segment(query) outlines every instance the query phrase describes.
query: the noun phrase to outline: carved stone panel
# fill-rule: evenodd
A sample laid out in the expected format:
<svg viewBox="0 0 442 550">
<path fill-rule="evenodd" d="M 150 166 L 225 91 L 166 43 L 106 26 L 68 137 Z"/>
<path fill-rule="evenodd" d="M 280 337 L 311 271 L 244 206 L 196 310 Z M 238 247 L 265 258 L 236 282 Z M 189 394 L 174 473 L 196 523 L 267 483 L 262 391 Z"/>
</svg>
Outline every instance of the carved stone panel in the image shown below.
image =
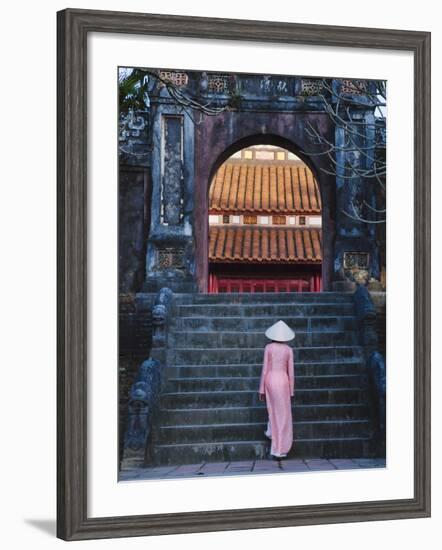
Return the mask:
<svg viewBox="0 0 442 550">
<path fill-rule="evenodd" d="M 178 87 L 182 87 L 188 85 L 188 76 L 185 72 L 179 71 L 168 71 L 164 70 L 159 72 L 159 76 L 165 81 L 169 82 L 174 85 Z"/>
<path fill-rule="evenodd" d="M 157 269 L 161 270 L 174 269 L 184 269 L 184 251 L 182 248 L 168 247 L 157 249 L 157 260 L 156 265 Z"/>
<path fill-rule="evenodd" d="M 367 89 L 367 85 L 365 81 L 357 80 L 343 79 L 341 86 L 341 93 L 351 95 L 363 95 Z"/>
<path fill-rule="evenodd" d="M 163 115 L 162 136 L 162 149 L 161 153 L 162 157 L 161 192 L 161 221 L 164 225 L 175 226 L 180 225 L 183 219 L 183 195 L 184 191 L 183 170 L 183 115 Z"/>
<path fill-rule="evenodd" d="M 208 74 L 208 91 L 216 93 L 228 93 L 232 91 L 233 85 L 233 80 L 231 75 L 225 74 Z"/>
<path fill-rule="evenodd" d="M 366 252 L 344 252 L 344 269 L 367 269 L 369 265 L 369 254 Z"/>
<path fill-rule="evenodd" d="M 131 109 L 128 111 L 121 111 L 119 119 L 119 160 L 122 165 L 141 166 L 146 166 L 150 164 L 150 153 L 148 141 L 150 128 L 149 123 L 149 111 L 135 111 Z"/>
<path fill-rule="evenodd" d="M 302 78 L 301 81 L 301 94 L 305 96 L 316 96 L 321 92 L 323 87 L 323 83 L 321 79 L 306 79 Z"/>
</svg>

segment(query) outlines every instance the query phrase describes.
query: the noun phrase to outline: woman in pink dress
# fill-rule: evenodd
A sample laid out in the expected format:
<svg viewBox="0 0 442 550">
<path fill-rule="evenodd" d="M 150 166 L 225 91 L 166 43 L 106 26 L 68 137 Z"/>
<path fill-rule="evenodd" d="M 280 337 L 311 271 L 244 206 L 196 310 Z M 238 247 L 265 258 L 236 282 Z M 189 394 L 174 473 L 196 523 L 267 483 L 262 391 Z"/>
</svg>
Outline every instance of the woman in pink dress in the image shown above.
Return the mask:
<svg viewBox="0 0 442 550">
<path fill-rule="evenodd" d="M 267 330 L 265 334 L 272 342 L 266 345 L 264 352 L 264 358 L 259 390 L 260 401 L 265 399 L 269 418 L 265 435 L 271 439 L 271 447 L 270 454 L 278 460 L 286 456 L 293 444 L 293 425 L 291 405 L 291 399 L 294 395 L 295 378 L 294 372 L 293 349 L 284 342 L 294 339 L 294 333 L 283 321 L 279 321 Z"/>
</svg>

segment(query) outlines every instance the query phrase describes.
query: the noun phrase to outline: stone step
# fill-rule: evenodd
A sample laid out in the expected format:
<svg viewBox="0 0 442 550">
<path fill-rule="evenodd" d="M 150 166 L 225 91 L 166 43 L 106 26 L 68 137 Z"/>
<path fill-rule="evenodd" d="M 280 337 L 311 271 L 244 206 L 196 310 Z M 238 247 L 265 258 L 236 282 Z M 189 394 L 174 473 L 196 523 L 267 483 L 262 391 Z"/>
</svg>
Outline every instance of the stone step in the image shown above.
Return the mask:
<svg viewBox="0 0 442 550">
<path fill-rule="evenodd" d="M 160 397 L 160 406 L 153 429 L 151 443 L 148 447 L 148 464 L 186 464 L 219 461 L 266 459 L 270 443 L 264 435 L 268 413 L 264 402 L 259 401 L 258 390 L 266 340 L 264 333 L 269 326 L 282 318 L 297 333 L 293 345 L 295 364 L 295 397 L 292 401 L 295 444 L 289 457 L 304 458 L 346 458 L 371 456 L 374 447 L 371 441 L 366 372 L 362 346 L 358 345 L 359 329 L 355 314 L 353 293 L 324 293 L 206 294 L 175 294 L 167 362 L 170 367 L 166 389 Z"/>
<path fill-rule="evenodd" d="M 277 303 L 303 303 L 307 302 L 312 303 L 316 302 L 353 303 L 353 293 L 327 292 L 283 293 L 229 293 L 209 294 L 197 293 L 193 295 L 185 294 L 174 294 L 174 299 L 176 304 L 192 304 L 233 303 L 254 303 L 258 302 Z"/>
<path fill-rule="evenodd" d="M 169 379 L 168 384 L 168 390 L 171 392 L 200 392 L 215 391 L 258 390 L 260 381 L 260 377 L 237 377 L 233 378 L 227 377 L 200 377 L 196 378 L 177 378 Z M 317 376 L 296 376 L 296 390 L 309 389 L 336 388 L 358 388 L 363 387 L 366 383 L 366 376 L 358 375 L 339 375 Z"/>
<path fill-rule="evenodd" d="M 264 331 L 270 326 L 279 320 L 283 320 L 287 324 L 295 331 L 313 331 L 318 332 L 356 330 L 357 324 L 354 316 L 338 316 L 306 317 L 299 317 L 278 315 L 274 317 L 265 316 L 263 317 L 224 316 L 212 317 L 203 316 L 199 317 L 178 317 L 174 320 L 175 330 L 182 331 L 227 331 L 240 329 L 244 331 L 256 331 L 260 330 Z"/>
<path fill-rule="evenodd" d="M 205 348 L 180 348 L 178 347 L 170 352 L 172 361 L 175 366 L 189 365 L 236 364 L 258 363 L 263 361 L 263 348 L 237 348 L 239 347 L 217 349 Z M 294 348 L 294 358 L 295 362 L 309 361 L 314 362 L 326 362 L 342 360 L 353 360 L 362 358 L 363 352 L 361 346 L 323 346 L 321 347 L 304 347 Z"/>
<path fill-rule="evenodd" d="M 175 465 L 200 463 L 204 461 L 210 462 L 263 459 L 267 459 L 270 446 L 269 441 L 254 440 L 250 441 L 232 441 L 203 443 L 199 444 L 189 443 L 174 445 L 152 445 L 149 463 L 156 465 Z M 373 446 L 367 437 L 341 437 L 337 438 L 296 439 L 288 458 L 347 458 L 370 457 L 374 456 Z"/>
<path fill-rule="evenodd" d="M 177 377 L 183 378 L 206 377 L 256 377 L 261 375 L 262 367 L 262 362 L 251 364 L 201 365 L 191 365 L 178 367 L 175 372 Z M 348 375 L 357 374 L 364 374 L 366 371 L 363 361 L 361 359 L 332 362 L 322 362 L 318 363 L 298 362 L 295 365 L 295 372 L 296 376 Z"/>
<path fill-rule="evenodd" d="M 193 443 L 234 441 L 266 439 L 264 433 L 267 423 L 259 422 L 253 423 L 216 424 L 198 425 L 185 425 L 165 426 L 154 429 L 152 435 L 155 444 L 168 444 Z M 334 421 L 296 421 L 293 426 L 294 439 L 311 439 L 345 437 L 368 437 L 370 425 L 369 420 L 352 420 Z"/>
<path fill-rule="evenodd" d="M 259 404 L 261 405 L 246 407 L 233 407 L 190 409 L 166 409 L 161 411 L 158 424 L 162 426 L 173 425 L 180 423 L 184 424 L 233 423 L 237 422 L 241 423 L 248 422 L 266 422 L 268 417 L 267 409 L 264 403 Z M 300 421 L 311 420 L 363 420 L 368 418 L 369 411 L 367 405 L 359 403 L 349 403 L 351 404 L 329 405 L 293 405 L 292 410 L 293 418 Z"/>
<path fill-rule="evenodd" d="M 234 316 L 251 317 L 269 316 L 278 318 L 282 316 L 305 317 L 344 316 L 350 316 L 354 315 L 354 303 L 329 303 L 325 302 L 311 303 L 307 302 L 303 303 L 293 304 L 285 302 L 281 304 L 262 303 L 250 304 L 197 304 L 179 305 L 175 308 L 177 312 L 178 316 L 189 317 L 218 317 L 225 316 L 230 317 Z"/>
<path fill-rule="evenodd" d="M 160 398 L 160 408 L 199 408 L 239 406 L 255 406 L 260 404 L 257 391 L 243 390 L 230 391 L 182 392 L 167 392 L 162 394 Z M 307 404 L 312 405 L 329 404 L 366 403 L 366 393 L 364 388 L 357 388 L 351 387 L 348 388 L 296 389 L 294 401 L 297 404 Z"/>
<path fill-rule="evenodd" d="M 172 343 L 177 347 L 208 348 L 222 348 L 241 347 L 250 348 L 259 347 L 263 348 L 269 341 L 266 337 L 263 331 L 259 332 L 243 331 L 238 326 L 238 330 L 233 332 L 200 332 L 178 331 L 174 332 Z M 350 331 L 326 332 L 309 332 L 297 331 L 295 337 L 297 346 L 304 347 L 316 347 L 336 345 L 356 345 L 358 340 L 358 333 L 354 330 Z"/>
</svg>

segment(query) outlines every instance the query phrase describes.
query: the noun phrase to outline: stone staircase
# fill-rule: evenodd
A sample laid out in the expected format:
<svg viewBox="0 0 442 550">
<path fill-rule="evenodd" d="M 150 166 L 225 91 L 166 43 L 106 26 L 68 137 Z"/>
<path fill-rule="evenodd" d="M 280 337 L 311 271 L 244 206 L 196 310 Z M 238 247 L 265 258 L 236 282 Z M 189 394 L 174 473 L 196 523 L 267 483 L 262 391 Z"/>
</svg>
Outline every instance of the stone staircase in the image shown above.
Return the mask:
<svg viewBox="0 0 442 550">
<path fill-rule="evenodd" d="M 316 458 L 335 458 L 368 457 L 373 455 L 367 386 L 363 349 L 358 343 L 358 330 L 352 294 L 325 292 L 321 293 L 263 294 L 175 294 L 168 344 L 168 383 L 162 394 L 148 450 L 148 462 L 155 465 L 259 459 L 267 457 L 269 442 L 264 435 L 267 418 L 265 404 L 259 401 L 257 393 L 266 339 L 263 331 L 281 318 L 296 331 L 296 337 L 293 342 L 295 363 L 295 397 L 293 405 L 294 445 L 289 457 Z"/>
</svg>

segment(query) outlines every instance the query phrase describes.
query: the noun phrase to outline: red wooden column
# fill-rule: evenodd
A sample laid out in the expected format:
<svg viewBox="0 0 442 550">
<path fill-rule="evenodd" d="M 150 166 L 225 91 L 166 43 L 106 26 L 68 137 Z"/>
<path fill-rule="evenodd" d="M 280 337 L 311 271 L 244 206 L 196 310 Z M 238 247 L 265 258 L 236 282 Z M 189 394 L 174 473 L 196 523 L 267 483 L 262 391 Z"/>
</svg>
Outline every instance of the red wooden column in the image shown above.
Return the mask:
<svg viewBox="0 0 442 550">
<path fill-rule="evenodd" d="M 217 276 L 213 274 L 209 274 L 208 288 L 208 292 L 211 293 L 218 293 L 218 280 Z"/>
</svg>

